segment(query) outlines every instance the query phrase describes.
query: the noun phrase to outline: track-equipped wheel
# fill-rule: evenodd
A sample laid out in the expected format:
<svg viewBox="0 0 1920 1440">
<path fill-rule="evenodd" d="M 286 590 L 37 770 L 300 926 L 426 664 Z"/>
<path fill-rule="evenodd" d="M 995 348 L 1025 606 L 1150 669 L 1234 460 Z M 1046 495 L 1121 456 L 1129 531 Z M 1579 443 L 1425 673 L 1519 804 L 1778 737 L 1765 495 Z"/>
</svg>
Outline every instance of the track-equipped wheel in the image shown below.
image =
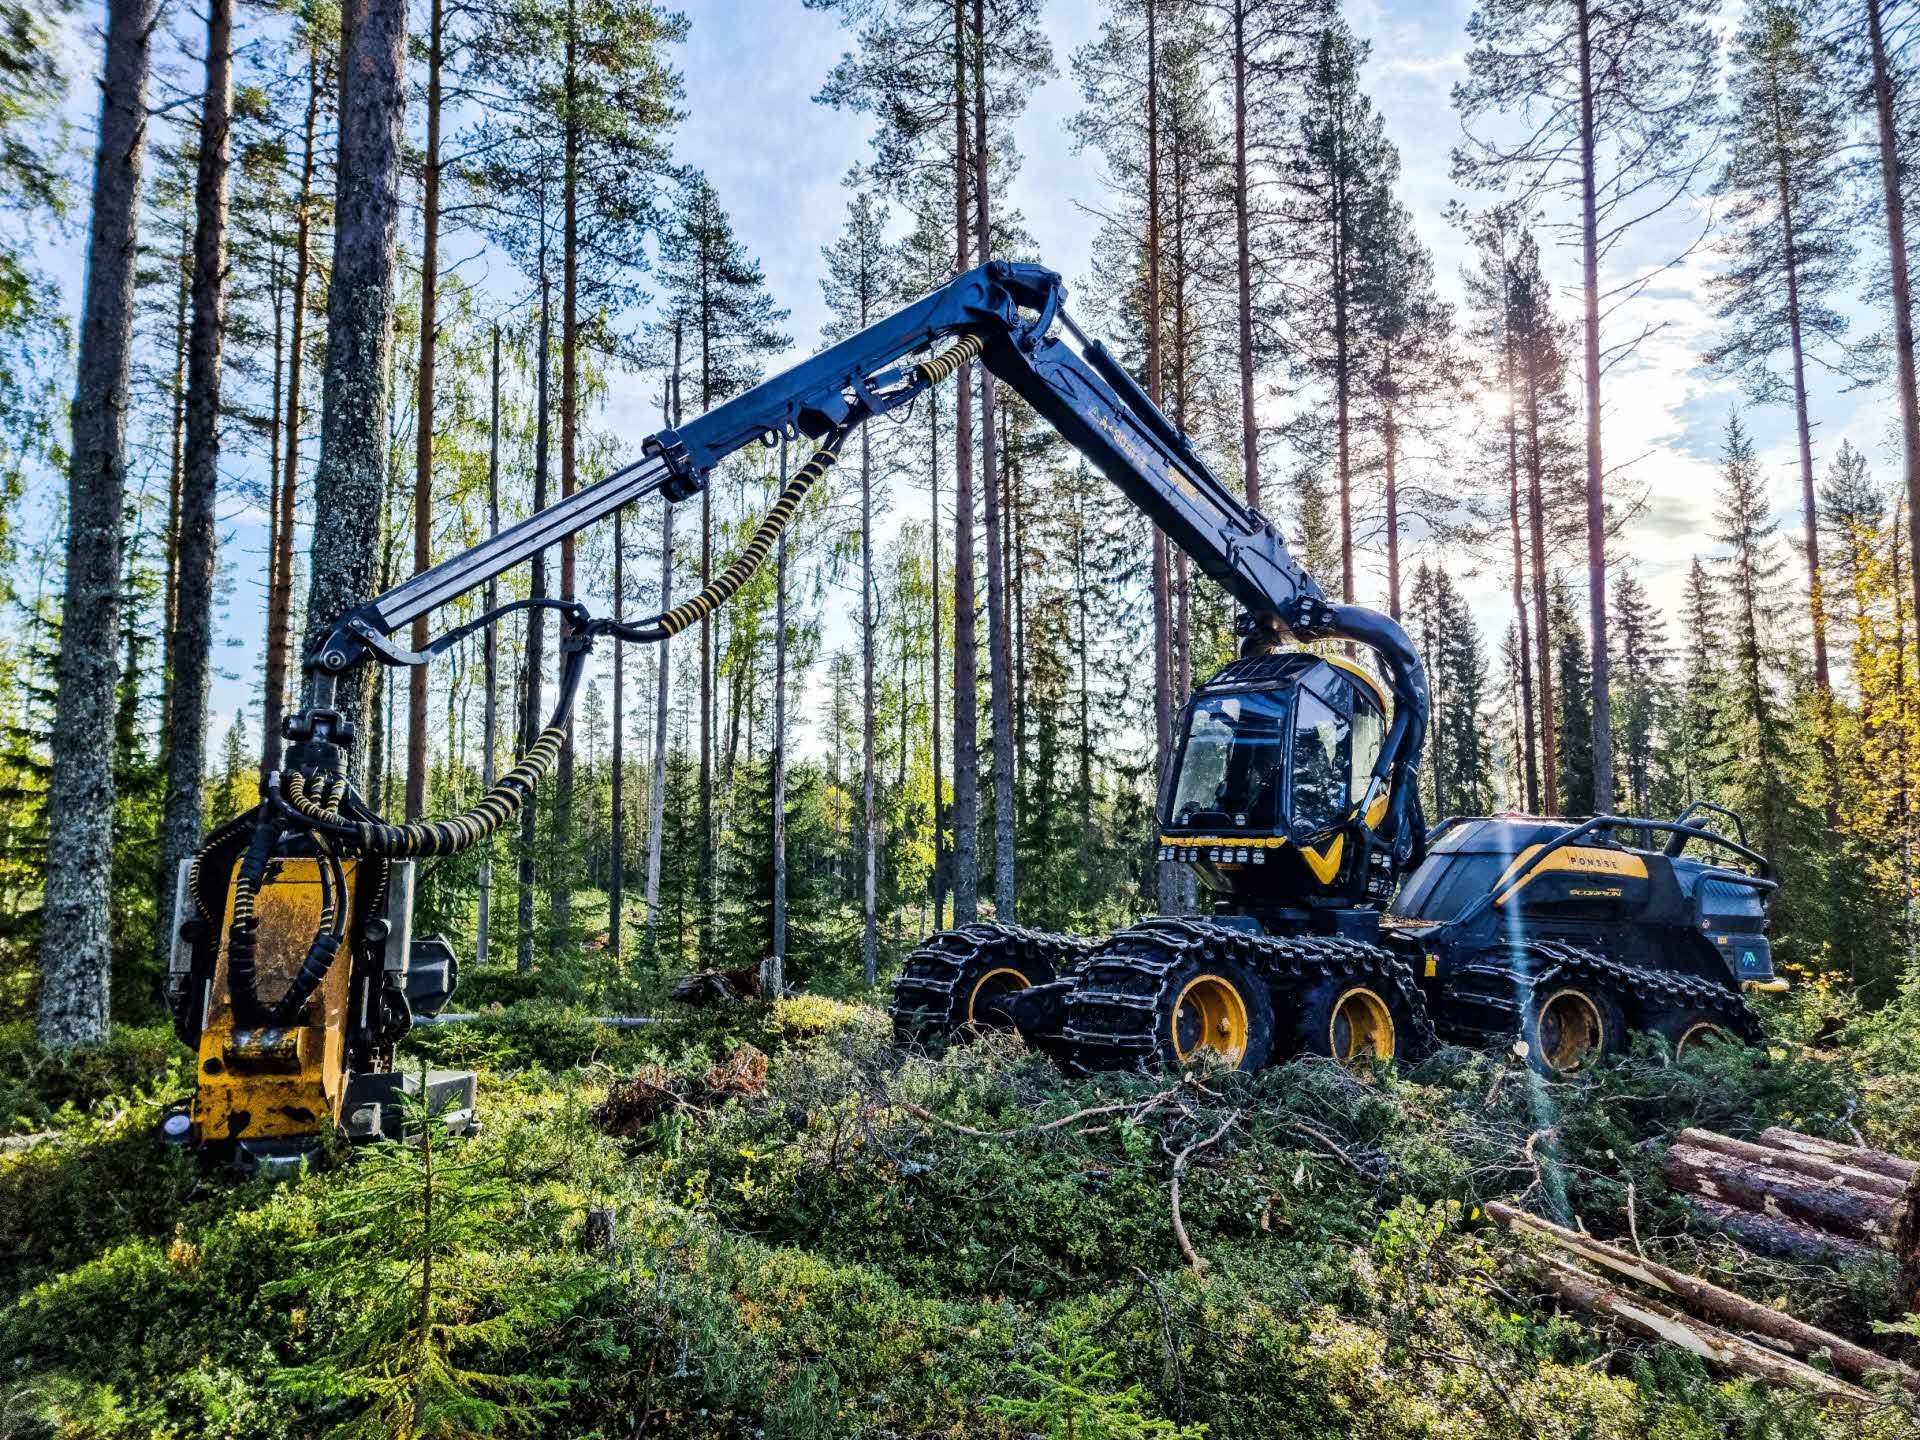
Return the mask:
<svg viewBox="0 0 1920 1440">
<path fill-rule="evenodd" d="M 1605 989 L 1582 977 L 1550 977 L 1535 986 L 1528 1000 L 1522 1034 L 1530 1064 L 1547 1075 L 1574 1074 L 1592 1065 L 1605 1055 L 1625 1048 L 1625 1027 L 1619 1002 Z"/>
<path fill-rule="evenodd" d="M 1235 1070 L 1257 1070 L 1271 1055 L 1274 1023 L 1272 1002 L 1266 985 L 1230 958 L 1215 956 L 1191 960 L 1174 972 L 1166 992 L 1169 997 L 1158 1050 L 1162 1062 L 1170 1066 L 1188 1066 L 1208 1061 Z"/>
<path fill-rule="evenodd" d="M 1676 1059 L 1701 1049 L 1719 1045 L 1735 1045 L 1750 1043 L 1740 1022 L 1743 1017 L 1734 1013 L 1730 1004 L 1718 1007 L 1686 1006 L 1661 1013 L 1654 1018 L 1650 1027 L 1669 1041 Z M 1730 995 L 1728 1000 L 1738 1004 Z"/>
<path fill-rule="evenodd" d="M 1013 1020 L 1008 1011 L 1009 998 L 1028 987 L 1049 984 L 1060 970 L 1075 962 L 1094 942 L 991 922 L 981 922 L 933 935 L 908 958 L 893 983 L 894 997 L 891 1008 L 896 1042 L 925 1041 L 966 1032 L 970 1028 L 1011 1028 Z"/>
<path fill-rule="evenodd" d="M 1289 999 L 1294 1008 L 1290 1027 L 1291 1054 L 1326 1056 L 1357 1068 L 1397 1058 L 1412 1047 L 1412 1038 L 1420 1028 L 1406 996 L 1385 975 L 1364 974 L 1326 974 Z"/>
<path fill-rule="evenodd" d="M 1433 1040 L 1420 990 L 1407 963 L 1380 947 L 1334 937 L 1272 937 L 1186 917 L 1156 917 L 1118 934 L 1087 961 L 1078 984 L 1067 997 L 1064 1036 L 1074 1066 L 1088 1070 L 1186 1066 L 1207 1052 L 1240 1071 L 1303 1053 L 1333 1055 L 1363 1063 L 1373 1058 L 1418 1058 Z"/>
</svg>

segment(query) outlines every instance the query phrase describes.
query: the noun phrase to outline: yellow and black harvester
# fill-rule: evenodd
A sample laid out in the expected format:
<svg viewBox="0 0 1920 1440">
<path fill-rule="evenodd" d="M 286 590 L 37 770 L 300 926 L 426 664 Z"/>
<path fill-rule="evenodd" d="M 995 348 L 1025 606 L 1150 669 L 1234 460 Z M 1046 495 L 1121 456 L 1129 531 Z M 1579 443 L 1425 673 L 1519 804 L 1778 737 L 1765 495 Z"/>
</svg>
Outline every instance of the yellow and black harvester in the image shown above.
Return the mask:
<svg viewBox="0 0 1920 1440">
<path fill-rule="evenodd" d="M 1195 870 L 1209 897 L 1206 914 L 1155 917 L 1098 941 L 985 922 L 937 935 L 911 957 L 895 985 L 894 1016 L 901 1037 L 918 1040 L 980 1024 L 1012 1024 L 1071 1063 L 1090 1068 L 1190 1061 L 1200 1050 L 1241 1069 L 1305 1051 L 1348 1059 L 1409 1054 L 1442 1035 L 1514 1041 L 1559 1069 L 1615 1046 L 1630 1026 L 1667 1029 L 1686 1043 L 1709 1031 L 1753 1035 L 1739 987 L 1772 980 L 1764 917 L 1772 881 L 1760 856 L 1691 815 L 1666 823 L 1605 817 L 1580 825 L 1504 818 L 1423 827 L 1415 778 L 1430 706 L 1419 654 L 1391 617 L 1327 599 L 1271 523 L 1237 498 L 1114 358 L 1066 315 L 1061 277 L 1040 267 L 992 261 L 682 426 L 650 436 L 640 459 L 320 627 L 305 650 L 303 706 L 287 721 L 288 756 L 257 809 L 218 830 L 178 879 L 178 943 L 168 985 L 178 1031 L 200 1058 L 193 1105 L 166 1123 L 178 1139 L 245 1164 L 289 1165 L 330 1132 L 370 1138 L 394 1130 L 396 1099 L 419 1082 L 395 1065 L 395 1048 L 415 1020 L 445 1006 L 458 974 L 450 946 L 412 937 L 413 861 L 478 845 L 514 818 L 557 753 L 595 640 L 660 643 L 711 615 L 746 582 L 859 424 L 911 403 L 976 360 L 1035 409 L 1242 606 L 1242 657 L 1194 693 L 1160 796 L 1159 860 Z M 467 812 L 443 821 L 388 825 L 351 783 L 351 710 L 335 701 L 366 663 L 421 666 L 516 610 L 558 613 L 561 672 L 555 711 L 527 754 Z M 639 623 L 592 617 L 579 602 L 535 597 L 496 606 L 413 652 L 393 637 L 567 537 L 658 490 L 669 503 L 699 494 L 717 464 L 747 444 L 818 443 L 734 561 L 703 591 Z M 476 1116 L 471 1074 L 438 1070 L 425 1075 L 430 1100 L 460 1125 Z M 1381 676 L 1342 655 L 1288 647 L 1332 641 L 1371 650 Z M 1714 849 L 1718 862 L 1681 856 L 1692 845 Z"/>
</svg>

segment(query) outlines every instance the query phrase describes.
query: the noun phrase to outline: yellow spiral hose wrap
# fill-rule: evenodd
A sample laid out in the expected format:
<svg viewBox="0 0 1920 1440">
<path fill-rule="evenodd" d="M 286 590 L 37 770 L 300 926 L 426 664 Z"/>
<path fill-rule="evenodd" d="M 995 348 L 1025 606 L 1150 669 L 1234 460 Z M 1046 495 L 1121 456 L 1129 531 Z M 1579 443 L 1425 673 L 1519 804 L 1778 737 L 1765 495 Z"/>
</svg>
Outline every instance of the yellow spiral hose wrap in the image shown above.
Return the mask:
<svg viewBox="0 0 1920 1440">
<path fill-rule="evenodd" d="M 816 450 L 789 483 L 756 528 L 743 553 L 699 593 L 664 613 L 656 623 L 669 638 L 711 615 L 723 603 L 734 596 L 762 564 L 812 486 L 822 478 L 838 457 L 824 444 Z"/>
<path fill-rule="evenodd" d="M 915 377 L 931 385 L 939 384 L 955 373 L 961 366 L 979 357 L 984 347 L 984 342 L 978 335 L 968 334 L 947 350 L 913 367 Z"/>
</svg>

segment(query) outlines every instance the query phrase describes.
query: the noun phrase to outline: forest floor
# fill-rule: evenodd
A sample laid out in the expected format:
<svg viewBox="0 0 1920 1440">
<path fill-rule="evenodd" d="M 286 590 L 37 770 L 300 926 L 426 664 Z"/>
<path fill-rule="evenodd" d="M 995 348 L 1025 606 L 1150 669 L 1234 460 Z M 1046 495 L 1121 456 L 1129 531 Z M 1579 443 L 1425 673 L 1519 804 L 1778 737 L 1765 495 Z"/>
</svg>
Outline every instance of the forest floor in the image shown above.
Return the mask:
<svg viewBox="0 0 1920 1440">
<path fill-rule="evenodd" d="M 534 1001 L 417 1035 L 407 1061 L 477 1066 L 486 1125 L 478 1137 L 333 1154 L 284 1183 L 203 1176 L 155 1136 L 158 1114 L 184 1094 L 191 1066 L 164 1029 L 125 1028 L 107 1050 L 62 1063 L 34 1053 L 23 1026 L 1 1028 L 0 1281 L 0 1435 L 275 1436 L 485 1432 L 596 1436 L 1474 1436 L 1662 1440 L 1717 1436 L 1913 1436 L 1917 1412 L 1904 1402 L 1842 1408 L 1710 1371 L 1673 1348 L 1627 1339 L 1559 1314 L 1507 1259 L 1512 1242 L 1480 1209 L 1504 1197 L 1607 1236 L 1634 1229 L 1648 1251 L 1847 1336 L 1889 1345 L 1892 1266 L 1809 1267 L 1756 1259 L 1696 1227 L 1658 1172 L 1663 1140 L 1690 1124 L 1743 1136 L 1775 1123 L 1920 1154 L 1920 992 L 1870 1017 L 1780 1011 L 1770 1053 L 1707 1049 L 1677 1062 L 1650 1041 L 1577 1083 L 1549 1083 L 1500 1058 L 1447 1049 L 1407 1072 L 1363 1075 L 1307 1061 L 1254 1076 L 1066 1078 L 1015 1042 L 993 1038 L 936 1057 L 894 1049 L 879 1008 L 809 996 L 613 1033 Z"/>
</svg>

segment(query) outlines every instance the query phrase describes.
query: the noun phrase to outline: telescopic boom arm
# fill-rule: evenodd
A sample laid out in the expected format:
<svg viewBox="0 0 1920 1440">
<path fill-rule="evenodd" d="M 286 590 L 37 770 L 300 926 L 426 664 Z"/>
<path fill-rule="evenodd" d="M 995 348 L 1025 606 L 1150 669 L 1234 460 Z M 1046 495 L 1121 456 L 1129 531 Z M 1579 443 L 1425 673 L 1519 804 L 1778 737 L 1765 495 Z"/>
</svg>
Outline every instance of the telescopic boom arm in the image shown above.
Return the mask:
<svg viewBox="0 0 1920 1440">
<path fill-rule="evenodd" d="M 661 640 L 688 622 L 675 611 L 633 627 L 592 620 L 572 602 L 518 602 L 442 636 L 420 654 L 404 650 L 390 638 L 405 626 L 656 489 L 675 502 L 701 492 L 714 466 L 755 440 L 771 445 L 783 434 L 819 440 L 824 471 L 852 427 L 910 402 L 975 357 L 1038 411 L 1246 610 L 1242 631 L 1250 648 L 1263 648 L 1290 634 L 1304 640 L 1340 637 L 1380 652 L 1390 672 L 1396 712 L 1368 798 L 1390 783 L 1393 803 L 1382 834 L 1400 837 L 1428 713 L 1425 677 L 1416 652 L 1394 620 L 1361 607 L 1330 602 L 1269 521 L 1247 507 L 1207 467 L 1184 436 L 1100 343 L 1088 340 L 1061 307 L 1066 291 L 1059 274 L 1035 265 L 992 261 L 687 423 L 651 436 L 641 459 L 359 606 L 314 639 L 305 661 L 311 684 L 308 707 L 288 723 L 292 739 L 342 740 L 331 704 L 334 679 L 371 656 L 389 664 L 419 664 L 511 608 L 542 603 L 562 611 L 575 648 L 603 633 L 638 640 Z"/>
</svg>

